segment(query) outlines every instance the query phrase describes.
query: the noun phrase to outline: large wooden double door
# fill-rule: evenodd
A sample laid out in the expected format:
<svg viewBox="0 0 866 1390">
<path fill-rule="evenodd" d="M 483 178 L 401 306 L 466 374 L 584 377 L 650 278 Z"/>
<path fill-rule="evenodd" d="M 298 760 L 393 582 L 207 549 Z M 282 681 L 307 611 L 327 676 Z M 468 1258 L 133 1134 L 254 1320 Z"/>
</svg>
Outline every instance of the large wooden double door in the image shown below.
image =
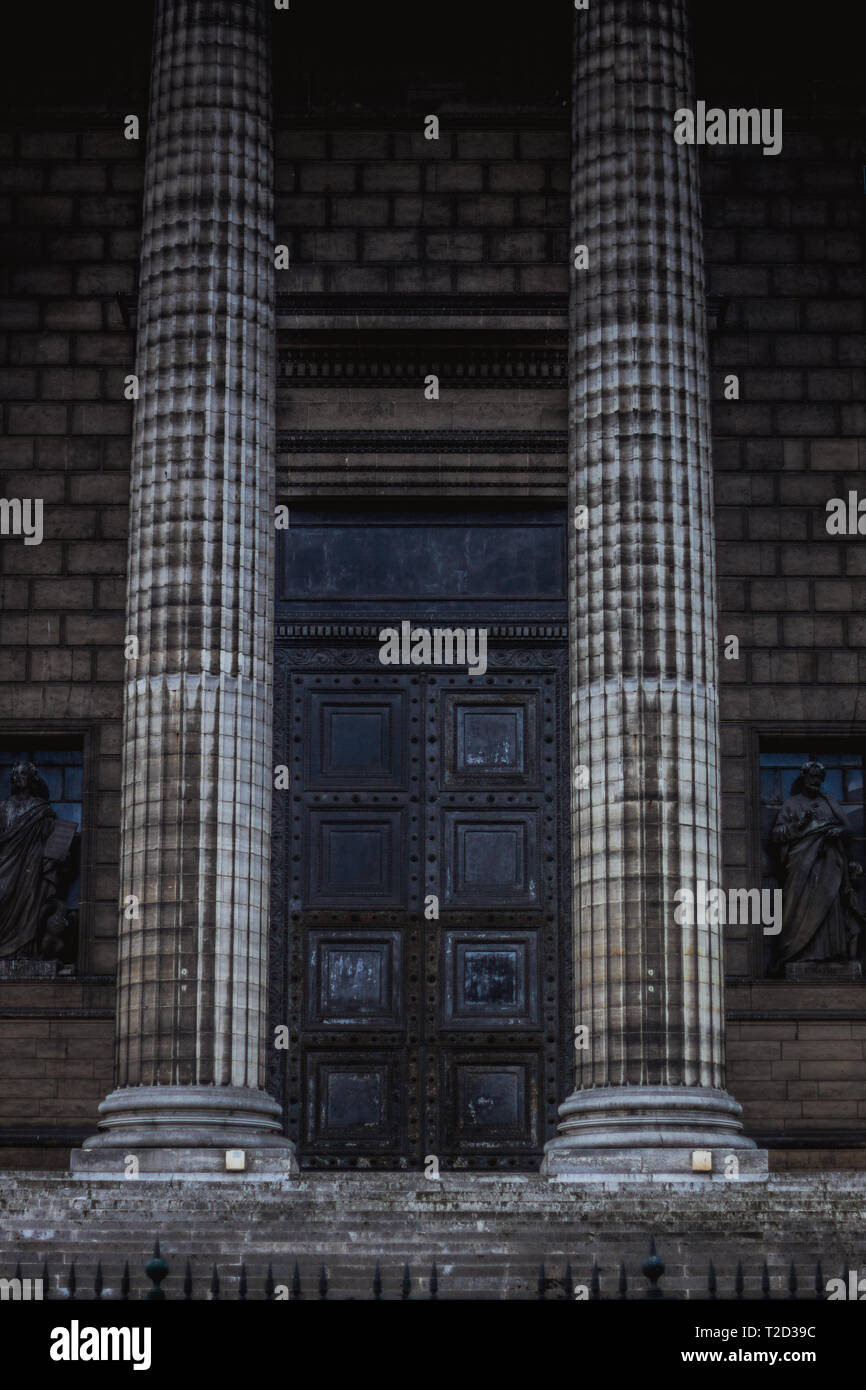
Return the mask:
<svg viewBox="0 0 866 1390">
<path fill-rule="evenodd" d="M 566 652 L 562 635 L 548 627 L 543 641 L 508 636 L 489 648 L 487 674 L 383 667 L 370 640 L 312 646 L 302 638 L 278 643 L 275 761 L 290 768 L 290 788 L 275 792 L 275 910 L 272 946 L 272 1023 L 289 1023 L 289 1048 L 274 1053 L 271 1083 L 283 1102 L 303 1166 L 314 1167 L 433 1167 L 447 1168 L 537 1166 L 569 1082 L 568 955 Z"/>
</svg>

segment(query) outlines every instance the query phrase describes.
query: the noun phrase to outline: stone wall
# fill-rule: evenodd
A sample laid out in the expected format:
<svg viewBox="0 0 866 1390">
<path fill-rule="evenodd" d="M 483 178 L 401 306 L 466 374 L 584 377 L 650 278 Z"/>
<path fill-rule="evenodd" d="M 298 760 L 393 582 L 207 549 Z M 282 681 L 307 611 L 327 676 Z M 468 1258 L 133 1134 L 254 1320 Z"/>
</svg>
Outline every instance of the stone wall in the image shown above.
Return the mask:
<svg viewBox="0 0 866 1390">
<path fill-rule="evenodd" d="M 793 746 L 837 734 L 862 751 L 866 732 L 859 687 L 866 669 L 866 629 L 861 613 L 866 594 L 866 554 L 861 537 L 828 536 L 826 502 L 857 489 L 866 456 L 866 323 L 864 319 L 864 141 L 842 111 L 803 119 L 786 110 L 783 153 L 771 159 L 752 149 L 709 148 L 703 167 L 706 248 L 710 291 L 727 297 L 721 324 L 712 335 L 720 632 L 740 637 L 739 660 L 720 660 L 725 874 L 727 887 L 760 886 L 761 870 L 757 844 L 758 740 L 773 733 L 787 734 Z M 750 984 L 762 953 L 755 927 L 728 926 L 728 1006 L 734 1013 L 728 1048 L 730 1089 L 745 1104 L 748 1124 L 772 1146 L 801 1134 L 803 1147 L 788 1151 L 785 1162 L 802 1163 L 824 1142 L 862 1144 L 866 1119 L 866 1032 L 862 984 L 797 985 L 781 980 Z M 724 399 L 725 377 L 738 375 L 740 400 Z M 864 1162 L 855 1151 L 833 1156 L 833 1162 Z"/>
<path fill-rule="evenodd" d="M 123 379 L 133 368 L 133 337 L 116 296 L 133 292 L 136 285 L 142 173 L 141 145 L 124 140 L 119 120 L 109 128 L 96 122 L 34 128 L 0 137 L 0 398 L 2 405 L 0 496 L 44 500 L 43 544 L 25 546 L 21 538 L 5 537 L 0 544 L 2 600 L 0 604 L 0 724 L 1 736 L 56 733 L 84 743 L 85 766 L 84 857 L 78 978 L 0 983 L 0 1053 L 5 1058 L 0 1094 L 0 1161 L 15 1167 L 26 1145 L 29 1164 L 64 1165 L 67 1145 L 91 1129 L 96 1105 L 110 1085 L 113 1061 L 113 971 L 116 928 L 121 706 L 131 403 L 123 399 Z"/>
<path fill-rule="evenodd" d="M 426 139 L 420 117 L 416 129 L 312 129 L 280 132 L 277 137 L 277 235 L 291 250 L 293 292 L 391 294 L 542 294 L 567 292 L 568 130 L 545 123 L 536 130 L 467 128 L 472 118 L 460 117 L 458 131 L 451 132 L 443 115 L 438 139 Z"/>
</svg>

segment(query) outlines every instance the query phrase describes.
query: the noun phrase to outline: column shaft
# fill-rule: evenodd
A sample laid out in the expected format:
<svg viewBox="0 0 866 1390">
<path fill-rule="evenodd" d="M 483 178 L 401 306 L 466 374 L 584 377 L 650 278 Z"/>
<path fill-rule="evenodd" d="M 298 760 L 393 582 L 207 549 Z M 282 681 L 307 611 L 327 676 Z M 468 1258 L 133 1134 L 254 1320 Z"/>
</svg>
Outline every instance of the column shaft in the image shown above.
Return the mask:
<svg viewBox="0 0 866 1390">
<path fill-rule="evenodd" d="M 609 1154 L 609 1167 L 648 1166 L 638 1155 L 626 1164 L 623 1152 L 655 1145 L 749 1144 L 739 1132 L 739 1106 L 724 1093 L 722 940 L 719 926 L 677 924 L 675 892 L 704 882 L 719 887 L 720 855 L 715 571 L 707 350 L 697 151 L 674 141 L 674 112 L 692 99 L 685 0 L 607 0 L 575 15 L 572 181 L 572 245 L 586 248 L 586 269 L 573 268 L 570 307 L 570 580 L 572 744 L 576 776 L 573 804 L 575 1023 L 588 1027 L 588 1049 L 576 1049 L 576 1091 L 561 1109 L 560 1137 L 549 1146 L 545 1171 L 560 1171 L 587 1149 Z"/>
<path fill-rule="evenodd" d="M 138 400 L 133 439 L 126 640 L 132 648 L 125 691 L 121 858 L 121 914 L 118 975 L 117 1090 L 102 1106 L 104 1135 L 89 1145 L 281 1143 L 277 1104 L 264 1094 L 270 855 L 274 545 L 275 335 L 272 132 L 269 37 L 270 13 L 263 0 L 157 0 L 149 117 L 137 331 Z"/>
</svg>

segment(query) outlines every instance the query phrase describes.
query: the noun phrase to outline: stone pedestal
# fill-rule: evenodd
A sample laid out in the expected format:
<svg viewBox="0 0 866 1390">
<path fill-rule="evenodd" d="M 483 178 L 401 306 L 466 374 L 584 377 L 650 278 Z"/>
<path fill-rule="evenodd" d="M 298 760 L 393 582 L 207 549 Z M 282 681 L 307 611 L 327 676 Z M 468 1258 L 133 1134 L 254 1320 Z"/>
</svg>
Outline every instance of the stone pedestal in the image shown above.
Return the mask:
<svg viewBox="0 0 866 1390">
<path fill-rule="evenodd" d="M 562 1106 L 558 1137 L 546 1145 L 546 1175 L 694 1176 L 693 1152 L 711 1153 L 711 1172 L 745 1173 L 766 1173 L 766 1159 L 742 1133 L 739 1105 L 724 1090 L 722 940 L 718 925 L 678 925 L 676 890 L 720 886 L 716 601 L 707 341 L 697 151 L 674 141 L 674 112 L 693 103 L 685 0 L 611 0 L 575 14 L 569 382 L 571 543 L 569 583 L 572 705 L 575 1015 L 588 1046 L 575 1049 L 576 1087 Z"/>
<path fill-rule="evenodd" d="M 133 433 L 127 615 L 117 1026 L 117 1089 L 102 1103 L 99 1131 L 72 1160 L 76 1176 L 117 1169 L 134 1157 L 143 1176 L 157 1171 L 214 1172 L 230 1149 L 255 1150 L 254 1167 L 282 1175 L 295 1168 L 291 1143 L 280 1133 L 279 1107 L 265 1092 L 272 754 L 275 383 L 273 168 L 269 35 L 272 12 L 265 0 L 158 0 L 148 125 L 136 359 L 140 388 Z"/>
<path fill-rule="evenodd" d="M 583 1181 L 615 1178 L 660 1181 L 677 1179 L 727 1181 L 764 1179 L 767 1175 L 767 1155 L 743 1134 L 740 1119 L 741 1107 L 723 1089 L 648 1085 L 601 1088 L 575 1093 L 560 1108 L 559 1137 L 547 1147 L 544 1170 L 547 1177 Z"/>
<path fill-rule="evenodd" d="M 72 1155 L 71 1171 L 77 1177 L 178 1178 L 193 1176 L 237 1182 L 239 1178 L 284 1179 L 297 1177 L 299 1170 L 294 1151 L 281 1133 L 279 1105 L 259 1090 L 239 1087 L 160 1086 L 122 1089 L 111 1094 L 100 1106 L 102 1133 L 87 1142 L 86 1147 Z"/>
</svg>

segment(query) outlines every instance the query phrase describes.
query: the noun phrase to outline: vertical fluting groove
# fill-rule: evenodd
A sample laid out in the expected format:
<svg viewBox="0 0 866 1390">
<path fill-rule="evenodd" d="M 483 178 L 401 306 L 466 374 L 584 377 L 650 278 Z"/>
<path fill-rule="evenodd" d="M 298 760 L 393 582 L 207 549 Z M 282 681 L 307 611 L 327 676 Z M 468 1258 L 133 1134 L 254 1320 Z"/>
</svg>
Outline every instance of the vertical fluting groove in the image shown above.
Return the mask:
<svg viewBox="0 0 866 1390">
<path fill-rule="evenodd" d="M 207 1084 L 260 1087 L 264 1084 L 272 717 L 275 310 L 273 276 L 273 159 L 270 89 L 270 12 L 264 0 L 157 0 L 148 126 L 136 358 L 140 387 L 133 433 L 126 635 L 138 640 L 138 658 L 129 662 L 125 694 L 121 857 L 122 899 L 138 898 L 138 917 L 120 919 L 117 1057 L 119 1086 Z"/>
<path fill-rule="evenodd" d="M 576 1022 L 590 1025 L 590 1048 L 577 1053 L 577 1088 L 663 1084 L 723 1087 L 721 932 L 717 926 L 676 924 L 676 890 L 720 885 L 716 603 L 708 374 L 700 198 L 696 150 L 674 142 L 674 112 L 694 104 L 685 0 L 609 0 L 575 14 L 571 243 L 588 247 L 588 269 L 573 269 L 570 302 L 570 505 L 588 507 L 588 529 L 570 531 L 570 596 L 573 760 L 589 769 L 589 788 L 573 792 Z"/>
</svg>

